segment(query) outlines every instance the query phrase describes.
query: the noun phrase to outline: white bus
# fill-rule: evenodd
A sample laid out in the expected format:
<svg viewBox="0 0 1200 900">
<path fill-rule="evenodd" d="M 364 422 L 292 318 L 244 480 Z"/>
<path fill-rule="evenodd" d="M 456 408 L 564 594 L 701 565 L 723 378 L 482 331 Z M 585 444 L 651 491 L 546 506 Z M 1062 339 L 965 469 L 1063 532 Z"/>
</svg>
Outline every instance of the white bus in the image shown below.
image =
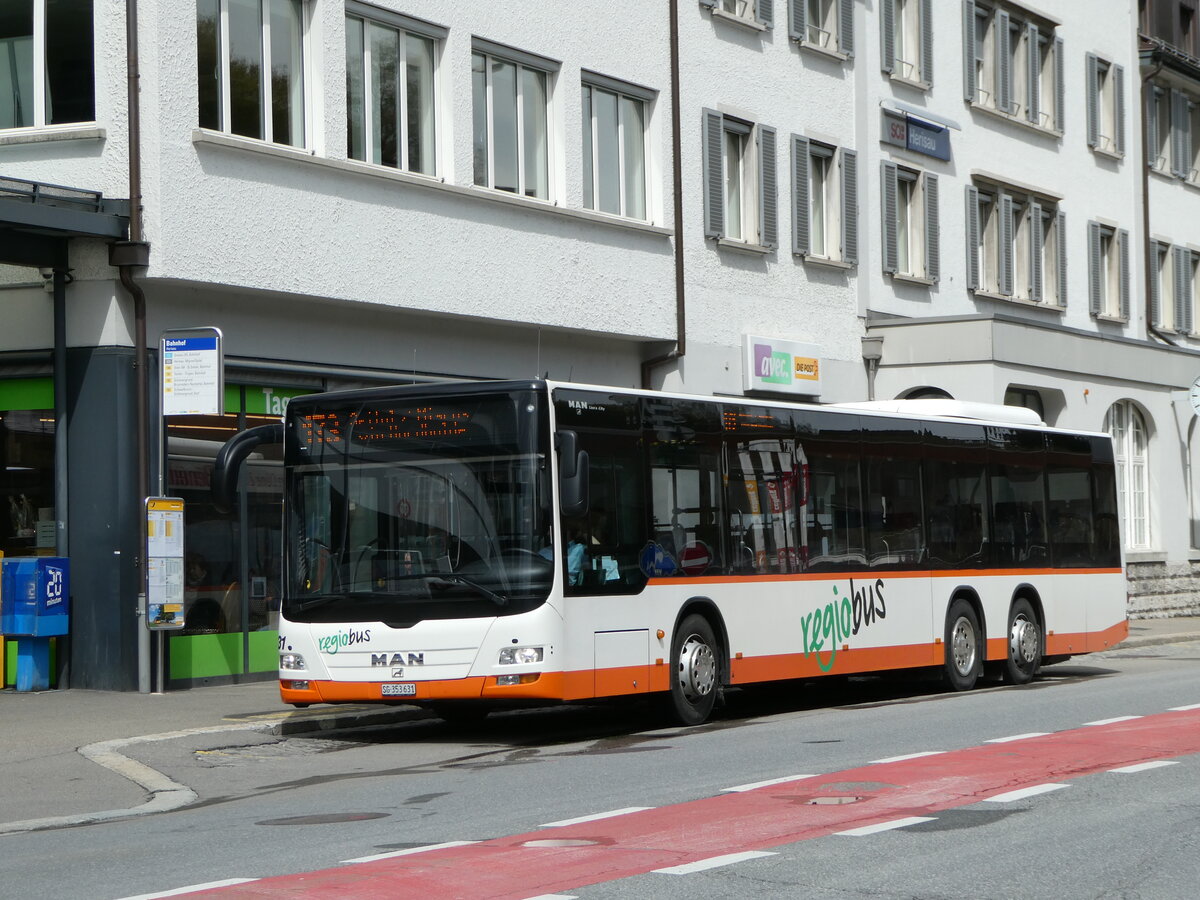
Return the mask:
<svg viewBox="0 0 1200 900">
<path fill-rule="evenodd" d="M 951 689 L 969 690 L 983 673 L 1027 683 L 1043 664 L 1114 646 L 1128 634 L 1113 452 L 1108 435 L 1050 429 L 1025 410 L 935 400 L 825 407 L 530 381 L 429 384 L 310 395 L 290 400 L 284 422 L 244 432 L 227 443 L 214 471 L 214 491 L 228 504 L 241 459 L 264 440 L 285 443 L 284 580 L 279 636 L 280 693 L 287 704 L 399 702 L 429 705 L 444 716 L 479 714 L 494 706 L 654 694 L 679 723 L 702 723 L 725 686 L 916 668 L 940 669 Z"/>
</svg>

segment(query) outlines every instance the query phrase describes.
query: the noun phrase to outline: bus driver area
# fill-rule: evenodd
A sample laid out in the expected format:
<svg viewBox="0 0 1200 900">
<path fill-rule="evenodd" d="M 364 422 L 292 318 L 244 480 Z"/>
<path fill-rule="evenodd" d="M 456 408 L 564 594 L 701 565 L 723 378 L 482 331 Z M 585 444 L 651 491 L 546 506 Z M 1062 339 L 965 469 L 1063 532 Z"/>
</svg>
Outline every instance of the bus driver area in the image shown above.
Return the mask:
<svg viewBox="0 0 1200 900">
<path fill-rule="evenodd" d="M 230 502 L 240 453 L 263 441 L 283 441 L 286 485 L 280 652 L 281 693 L 285 702 L 413 702 L 486 712 L 489 702 L 541 702 L 656 693 L 670 718 L 688 724 L 707 719 L 723 685 L 917 668 L 938 668 L 951 689 L 967 690 L 985 673 L 1025 684 L 1046 663 L 1113 646 L 1127 634 L 1113 454 L 1109 436 L 1049 429 L 1025 410 L 941 401 L 901 401 L 831 407 L 683 396 L 534 380 L 409 386 L 300 397 L 288 404 L 283 425 L 243 432 L 223 451 L 213 489 Z"/>
</svg>

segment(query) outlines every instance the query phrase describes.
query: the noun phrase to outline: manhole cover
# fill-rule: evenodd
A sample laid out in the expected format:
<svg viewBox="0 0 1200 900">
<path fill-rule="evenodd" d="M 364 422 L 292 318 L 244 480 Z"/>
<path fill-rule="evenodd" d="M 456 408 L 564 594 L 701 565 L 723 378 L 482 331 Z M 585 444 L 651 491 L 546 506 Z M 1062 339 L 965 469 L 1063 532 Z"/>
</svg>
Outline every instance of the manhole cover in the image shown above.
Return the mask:
<svg viewBox="0 0 1200 900">
<path fill-rule="evenodd" d="M 546 840 L 535 840 L 524 842 L 523 846 L 538 848 L 548 848 L 571 847 L 590 846 L 598 844 L 598 841 L 582 839 L 548 839 Z"/>
<path fill-rule="evenodd" d="M 811 798 L 806 802 L 810 805 L 839 805 L 848 804 L 861 801 L 863 798 L 859 796 L 825 796 Z"/>
<path fill-rule="evenodd" d="M 310 815 L 266 820 L 255 823 L 259 825 L 310 825 L 335 824 L 383 818 L 389 815 L 384 813 L 367 813 L 337 813 Z"/>
</svg>

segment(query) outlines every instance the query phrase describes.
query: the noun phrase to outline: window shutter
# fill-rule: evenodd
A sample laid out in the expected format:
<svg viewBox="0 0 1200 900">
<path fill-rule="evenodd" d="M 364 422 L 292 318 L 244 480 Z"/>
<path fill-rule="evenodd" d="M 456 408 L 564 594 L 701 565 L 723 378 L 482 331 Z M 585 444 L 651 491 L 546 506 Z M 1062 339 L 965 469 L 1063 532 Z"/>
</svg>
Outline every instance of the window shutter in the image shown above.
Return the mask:
<svg viewBox="0 0 1200 900">
<path fill-rule="evenodd" d="M 882 265 L 884 273 L 895 273 L 898 268 L 898 224 L 897 205 L 898 201 L 897 166 L 893 162 L 883 161 L 881 165 L 882 190 L 881 197 L 883 210 L 881 218 L 883 230 L 882 241 Z"/>
<path fill-rule="evenodd" d="M 1181 248 L 1181 268 L 1184 275 L 1182 282 L 1184 286 L 1182 307 L 1184 312 L 1185 328 L 1190 335 L 1194 330 L 1194 307 L 1193 303 L 1194 291 L 1194 265 L 1198 254 Z"/>
<path fill-rule="evenodd" d="M 1185 176 L 1185 155 L 1182 124 L 1186 116 L 1187 101 L 1185 96 L 1179 91 L 1172 89 L 1170 95 L 1170 170 L 1173 175 L 1181 178 Z"/>
<path fill-rule="evenodd" d="M 718 238 L 724 235 L 723 153 L 723 116 L 714 110 L 703 109 L 703 153 L 705 236 Z"/>
<path fill-rule="evenodd" d="M 998 257 L 999 261 L 999 292 L 1010 297 L 1014 292 L 1013 225 L 1013 205 L 1011 195 L 1001 194 L 999 200 L 999 220 L 1000 244 Z"/>
<path fill-rule="evenodd" d="M 1191 125 L 1191 114 L 1194 104 L 1184 95 L 1181 107 L 1182 117 L 1180 130 L 1181 134 L 1180 143 L 1183 153 L 1181 168 L 1182 177 L 1188 179 L 1192 178 L 1193 162 L 1193 137 Z"/>
<path fill-rule="evenodd" d="M 796 41 L 802 41 L 807 39 L 807 0 L 789 0 L 790 7 L 789 22 L 789 37 Z"/>
<path fill-rule="evenodd" d="M 1057 258 L 1057 301 L 1059 306 L 1065 308 L 1067 304 L 1067 234 L 1065 222 L 1065 211 L 1058 210 L 1055 231 Z"/>
<path fill-rule="evenodd" d="M 1028 121 L 1035 125 L 1040 124 L 1040 57 L 1039 32 L 1036 24 L 1030 23 L 1026 26 L 1027 63 L 1027 82 L 1026 115 Z"/>
<path fill-rule="evenodd" d="M 1063 40 L 1059 37 L 1054 40 L 1055 99 L 1054 120 L 1054 128 L 1061 134 L 1065 116 L 1065 67 L 1063 47 Z"/>
<path fill-rule="evenodd" d="M 1101 314 L 1102 269 L 1100 224 L 1096 222 L 1088 222 L 1088 229 L 1089 297 L 1090 310 L 1093 315 Z"/>
<path fill-rule="evenodd" d="M 933 81 L 933 41 L 932 0 L 920 0 L 919 7 L 919 18 L 921 49 L 921 79 L 925 84 L 932 85 Z"/>
<path fill-rule="evenodd" d="M 1186 248 L 1176 246 L 1172 248 L 1172 261 L 1174 268 L 1174 314 L 1175 328 L 1179 331 L 1185 333 L 1189 332 L 1191 327 L 1190 306 L 1187 302 L 1190 296 L 1190 261 L 1191 253 Z M 1161 320 L 1155 318 L 1156 323 Z"/>
<path fill-rule="evenodd" d="M 1145 137 L 1147 164 L 1150 168 L 1155 168 L 1158 152 L 1157 136 L 1158 132 L 1158 116 L 1157 101 L 1160 91 L 1154 84 L 1148 82 L 1145 86 L 1143 102 L 1146 116 Z"/>
<path fill-rule="evenodd" d="M 760 177 L 759 179 L 760 241 L 763 246 L 773 248 L 778 246 L 778 210 L 776 129 L 759 124 L 757 128 L 759 151 Z"/>
<path fill-rule="evenodd" d="M 996 108 L 1005 112 L 1012 112 L 1012 76 L 1010 18 L 1006 11 L 1000 10 L 996 14 L 995 103 Z"/>
<path fill-rule="evenodd" d="M 773 28 L 773 10 L 774 0 L 755 0 L 755 16 L 757 21 L 768 29 Z"/>
<path fill-rule="evenodd" d="M 1124 67 L 1119 65 L 1113 65 L 1112 70 L 1114 97 L 1114 122 L 1116 151 L 1122 155 L 1125 151 L 1125 115 L 1126 103 L 1124 89 Z"/>
<path fill-rule="evenodd" d="M 1157 241 L 1151 240 L 1150 245 L 1150 257 L 1152 268 L 1149 279 L 1149 301 L 1151 325 L 1157 327 L 1162 325 L 1162 318 L 1161 275 L 1159 269 L 1159 263 L 1162 245 Z M 1177 257 L 1174 258 L 1176 278 L 1178 273 Z"/>
<path fill-rule="evenodd" d="M 1087 142 L 1090 147 L 1097 147 L 1099 140 L 1099 118 L 1100 114 L 1099 105 L 1098 60 L 1094 54 L 1088 53 L 1086 57 L 1086 83 L 1087 131 Z"/>
<path fill-rule="evenodd" d="M 849 57 L 853 57 L 854 53 L 854 0 L 838 0 L 838 48 Z"/>
<path fill-rule="evenodd" d="M 964 99 L 969 102 L 975 102 L 977 93 L 976 76 L 976 54 L 975 5 L 973 0 L 963 0 L 963 63 L 964 85 Z"/>
<path fill-rule="evenodd" d="M 1044 295 L 1044 287 L 1043 283 L 1044 275 L 1043 257 L 1044 247 L 1044 229 L 1042 217 L 1042 206 L 1036 202 L 1030 201 L 1030 220 L 1030 299 L 1035 302 L 1042 302 Z"/>
<path fill-rule="evenodd" d="M 809 185 L 809 143 L 807 139 L 796 135 L 791 136 L 793 216 L 793 254 L 806 255 L 810 249 L 810 208 Z"/>
<path fill-rule="evenodd" d="M 1131 317 L 1130 271 L 1129 233 L 1127 229 L 1120 229 L 1117 233 L 1118 251 L 1119 255 L 1118 264 L 1120 311 L 1121 316 L 1128 321 Z"/>
<path fill-rule="evenodd" d="M 858 261 L 858 198 L 857 175 L 857 152 L 843 148 L 840 152 L 842 173 L 841 193 L 842 260 L 849 265 L 856 265 Z"/>
<path fill-rule="evenodd" d="M 880 0 L 881 34 L 881 69 L 890 74 L 894 72 L 895 64 L 895 0 Z"/>
<path fill-rule="evenodd" d="M 980 286 L 980 275 L 978 247 L 979 243 L 979 191 L 972 185 L 967 185 L 966 190 L 967 282 L 966 286 L 968 290 L 978 290 Z"/>
<path fill-rule="evenodd" d="M 928 172 L 923 175 L 925 250 L 925 276 L 936 283 L 940 278 L 940 258 L 938 204 L 938 180 L 936 175 Z"/>
</svg>

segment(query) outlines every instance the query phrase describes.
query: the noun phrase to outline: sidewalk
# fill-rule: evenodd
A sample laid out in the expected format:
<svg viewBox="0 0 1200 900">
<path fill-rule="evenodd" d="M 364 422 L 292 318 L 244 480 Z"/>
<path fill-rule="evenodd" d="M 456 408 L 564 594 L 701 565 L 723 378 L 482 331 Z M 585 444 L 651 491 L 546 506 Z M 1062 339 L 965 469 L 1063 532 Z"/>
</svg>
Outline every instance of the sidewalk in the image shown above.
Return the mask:
<svg viewBox="0 0 1200 900">
<path fill-rule="evenodd" d="M 124 746 L 169 734 L 248 730 L 279 734 L 291 734 L 400 720 L 429 714 L 414 707 L 352 706 L 320 706 L 300 711 L 280 703 L 276 681 L 231 686 L 209 687 L 157 695 L 76 690 L 21 693 L 0 690 L 0 836 L 52 825 L 77 824 L 177 808 L 195 800 L 189 789 L 121 754 Z M 1200 639 L 1200 616 L 1130 621 L 1130 637 L 1118 649 Z M 33 825 L 34 820 L 54 819 Z"/>
</svg>

